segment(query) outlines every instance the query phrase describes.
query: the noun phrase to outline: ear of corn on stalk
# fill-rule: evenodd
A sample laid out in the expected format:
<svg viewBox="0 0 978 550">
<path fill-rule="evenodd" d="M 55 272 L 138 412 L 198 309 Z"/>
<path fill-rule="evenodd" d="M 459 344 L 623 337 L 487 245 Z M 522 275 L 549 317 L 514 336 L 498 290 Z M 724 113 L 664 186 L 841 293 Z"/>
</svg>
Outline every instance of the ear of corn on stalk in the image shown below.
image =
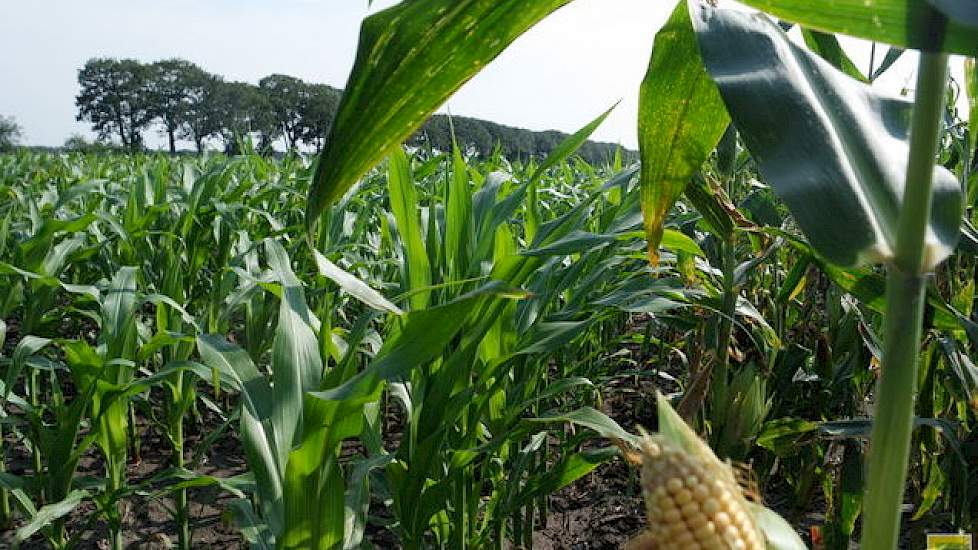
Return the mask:
<svg viewBox="0 0 978 550">
<path fill-rule="evenodd" d="M 638 541 L 633 541 L 632 549 L 708 549 L 763 550 L 764 537 L 755 524 L 746 500 L 730 465 L 719 461 L 707 447 L 708 455 L 695 455 L 659 435 L 645 436 L 641 451 L 642 458 L 641 479 L 649 527 Z"/>
<path fill-rule="evenodd" d="M 718 459 L 711 449 L 677 416 L 664 397 L 658 396 L 660 433 L 644 436 L 638 453 L 631 454 L 632 461 L 641 463 L 641 484 L 646 506 L 648 528 L 625 547 L 629 550 L 715 550 L 763 550 L 767 547 L 765 535 L 758 525 L 731 464 Z"/>
</svg>

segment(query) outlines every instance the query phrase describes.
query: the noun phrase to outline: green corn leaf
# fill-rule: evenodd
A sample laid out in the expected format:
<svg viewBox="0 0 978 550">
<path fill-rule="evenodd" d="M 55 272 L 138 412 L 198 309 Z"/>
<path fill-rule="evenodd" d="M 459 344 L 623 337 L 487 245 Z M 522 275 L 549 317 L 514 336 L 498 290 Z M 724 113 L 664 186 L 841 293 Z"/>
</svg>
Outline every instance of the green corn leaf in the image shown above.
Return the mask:
<svg viewBox="0 0 978 550">
<path fill-rule="evenodd" d="M 533 171 L 528 184 L 528 194 L 526 228 L 527 241 L 533 242 L 540 222 L 539 203 L 537 192 L 540 177 L 549 169 L 564 161 L 584 144 L 591 135 L 604 121 L 618 105 L 619 101 L 585 126 L 564 140 L 553 149 L 539 166 Z"/>
<path fill-rule="evenodd" d="M 528 422 L 542 423 L 564 422 L 587 428 L 596 432 L 603 437 L 611 439 L 619 439 L 637 446 L 639 445 L 641 438 L 626 431 L 614 420 L 601 412 L 589 407 L 583 407 L 578 409 L 564 413 L 560 413 L 527 419 Z"/>
<path fill-rule="evenodd" d="M 533 500 L 541 496 L 550 495 L 586 475 L 605 462 L 620 456 L 620 450 L 616 447 L 606 447 L 602 448 L 587 450 L 569 455 L 548 467 L 545 473 L 530 476 L 522 490 L 503 511 L 507 513 L 512 513 L 521 507 L 531 504 Z"/>
<path fill-rule="evenodd" d="M 975 58 L 970 58 L 965 60 L 964 66 L 965 82 L 965 88 L 968 100 L 969 112 L 968 130 L 970 155 L 978 154 L 978 70 Z"/>
<path fill-rule="evenodd" d="M 926 50 L 938 49 L 945 52 L 974 56 L 978 51 L 978 32 L 954 20 L 945 24 L 944 17 L 924 1 L 892 0 L 744 0 L 746 4 L 783 19 L 825 32 L 839 33 L 902 47 Z"/>
<path fill-rule="evenodd" d="M 694 9 L 693 19 L 706 65 L 718 86 L 744 142 L 756 160 L 761 173 L 787 205 L 812 246 L 829 261 L 845 266 L 892 259 L 909 149 L 908 138 L 912 102 L 883 94 L 846 76 L 818 56 L 791 43 L 779 27 L 764 16 L 713 8 L 704 4 Z M 950 253 L 958 239 L 961 214 L 961 192 L 953 174 L 941 167 L 934 167 L 934 206 L 927 234 L 924 267 L 930 270 Z"/>
<path fill-rule="evenodd" d="M 819 55 L 838 69 L 854 79 L 866 82 L 868 80 L 858 69 L 842 48 L 838 40 L 834 35 L 808 29 L 802 29 L 802 35 L 806 44 L 811 50 Z"/>
<path fill-rule="evenodd" d="M 310 190 L 306 213 L 306 224 L 311 226 L 325 207 L 344 193 L 366 172 L 402 143 L 462 85 L 496 57 L 513 41 L 540 20 L 572 0 L 407 0 L 395 6 L 368 17 L 362 24 L 357 55 Z"/>
<path fill-rule="evenodd" d="M 135 346 L 135 326 L 133 316 L 137 306 L 136 286 L 137 268 L 133 267 L 123 267 L 115 274 L 105 295 L 102 305 L 102 336 L 109 348 L 109 358 L 123 357 L 127 347 Z"/>
<path fill-rule="evenodd" d="M 365 402 L 373 399 L 382 382 L 403 378 L 413 369 L 430 361 L 441 353 L 450 340 L 456 336 L 463 327 L 466 317 L 487 297 L 505 298 L 507 289 L 498 284 L 490 284 L 446 304 L 406 313 L 401 328 L 396 335 L 385 342 L 384 346 L 367 368 L 338 387 L 318 392 L 309 392 L 310 396 L 320 400 L 353 403 L 357 401 Z"/>
<path fill-rule="evenodd" d="M 870 81 L 874 80 L 880 76 L 892 66 L 903 54 L 906 50 L 895 47 L 890 47 L 884 57 L 880 65 L 876 68 L 875 68 L 870 76 Z"/>
<path fill-rule="evenodd" d="M 245 491 L 253 489 L 254 479 L 250 474 L 243 474 L 228 478 L 222 478 L 202 474 L 182 468 L 170 468 L 154 476 L 154 481 L 167 481 L 166 485 L 151 494 L 154 498 L 176 492 L 182 489 L 215 486 L 239 498 L 245 498 Z"/>
<path fill-rule="evenodd" d="M 55 520 L 61 518 L 70 513 L 86 498 L 90 496 L 90 492 L 83 490 L 76 490 L 71 492 L 62 500 L 46 505 L 39 509 L 30 519 L 30 521 L 18 529 L 16 533 L 18 541 L 25 541 L 38 531 L 43 528 L 49 525 Z"/>
<path fill-rule="evenodd" d="M 661 246 L 676 252 L 684 252 L 695 256 L 704 257 L 706 256 L 704 252 L 696 242 L 688 236 L 676 230 L 670 229 L 664 229 L 661 242 Z"/>
<path fill-rule="evenodd" d="M 865 480 L 863 471 L 865 467 L 862 448 L 858 443 L 847 440 L 844 444 L 844 456 L 841 471 L 841 479 L 840 483 L 841 501 L 838 512 L 840 527 L 846 539 L 850 538 L 854 532 L 856 521 L 862 512 Z"/>
<path fill-rule="evenodd" d="M 284 503 L 286 524 L 278 547 L 283 550 L 330 550 L 342 543 L 345 527 L 344 481 L 333 446 L 325 442 L 326 430 L 319 430 L 317 435 L 303 440 L 302 445 L 291 453 L 285 479 Z"/>
<path fill-rule="evenodd" d="M 234 516 L 243 537 L 248 543 L 251 550 L 275 550 L 274 538 L 268 526 L 256 514 L 251 501 L 247 499 L 235 499 L 229 503 L 229 508 Z"/>
<path fill-rule="evenodd" d="M 468 257 L 472 244 L 472 195 L 469 184 L 468 168 L 458 147 L 454 147 L 452 154 L 452 173 L 446 184 L 445 215 L 445 259 L 449 281 L 456 281 L 464 277 L 467 266 Z"/>
<path fill-rule="evenodd" d="M 960 351 L 956 342 L 951 338 L 941 338 L 942 349 L 950 369 L 950 373 L 954 376 L 949 376 L 962 391 L 964 399 L 968 402 L 972 409 L 978 411 L 978 368 L 968 355 Z"/>
<path fill-rule="evenodd" d="M 685 196 L 700 214 L 710 231 L 722 237 L 728 237 L 734 230 L 735 222 L 724 203 L 727 199 L 711 186 L 701 175 L 697 174 L 692 179 L 685 189 Z"/>
<path fill-rule="evenodd" d="M 344 291 L 369 306 L 380 311 L 385 311 L 400 315 L 402 311 L 377 291 L 355 276 L 335 264 L 318 251 L 314 250 L 314 258 L 320 274 L 336 283 Z"/>
<path fill-rule="evenodd" d="M 279 464 L 285 464 L 290 450 L 295 443 L 294 438 L 301 430 L 303 402 L 305 392 L 318 389 L 323 373 L 323 364 L 314 327 L 319 324 L 307 307 L 303 288 L 291 268 L 287 253 L 277 241 L 266 238 L 265 245 L 270 265 L 283 285 L 277 326 L 272 351 L 273 397 L 275 405 L 272 409 L 271 418 L 278 444 Z"/>
<path fill-rule="evenodd" d="M 372 470 L 382 468 L 394 460 L 394 456 L 387 454 L 383 454 L 356 460 L 349 476 L 345 502 L 343 550 L 357 550 L 361 548 L 367 524 L 370 501 L 369 476 Z"/>
<path fill-rule="evenodd" d="M 282 507 L 282 480 L 286 464 L 280 458 L 280 449 L 287 448 L 288 442 L 281 443 L 272 426 L 272 417 L 275 404 L 272 387 L 265 376 L 259 372 L 246 351 L 228 342 L 220 335 L 200 335 L 197 340 L 197 346 L 203 363 L 216 370 L 240 392 L 243 404 L 240 423 L 241 438 L 250 469 L 254 473 L 264 517 L 268 524 L 265 528 L 274 533 L 281 533 L 284 523 Z M 238 520 L 246 520 L 247 516 L 241 516 Z M 252 510 L 249 502 L 248 510 Z"/>
<path fill-rule="evenodd" d="M 403 266 L 407 273 L 405 292 L 413 292 L 410 298 L 411 308 L 415 310 L 426 308 L 430 297 L 430 290 L 424 290 L 431 285 L 431 267 L 423 236 L 419 217 L 417 191 L 412 177 L 409 159 L 399 146 L 391 152 L 388 174 L 388 187 L 391 209 L 395 219 L 403 248 L 402 253 L 405 260 Z"/>
<path fill-rule="evenodd" d="M 686 2 L 682 0 L 665 25 L 656 35 L 649 67 L 640 89 L 638 124 L 640 154 L 642 163 L 641 180 L 641 198 L 650 262 L 658 264 L 658 247 L 662 238 L 664 221 L 668 212 L 719 141 L 729 121 L 719 94 L 701 61 Z"/>
<path fill-rule="evenodd" d="M 4 390 L 2 396 L 2 401 L 6 401 L 13 389 L 13 387 L 27 363 L 29 358 L 49 344 L 52 340 L 29 335 L 27 335 L 20 340 L 12 353 L 11 360 L 7 368 Z"/>
</svg>

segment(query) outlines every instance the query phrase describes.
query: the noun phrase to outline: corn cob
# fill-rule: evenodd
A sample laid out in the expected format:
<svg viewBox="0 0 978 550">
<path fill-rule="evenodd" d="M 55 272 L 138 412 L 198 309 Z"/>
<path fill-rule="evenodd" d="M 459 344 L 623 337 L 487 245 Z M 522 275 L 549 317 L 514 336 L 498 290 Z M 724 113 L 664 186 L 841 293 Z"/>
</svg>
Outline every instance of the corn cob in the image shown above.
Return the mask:
<svg viewBox="0 0 978 550">
<path fill-rule="evenodd" d="M 706 445 L 697 440 L 691 449 L 683 449 L 659 435 L 646 435 L 641 446 L 641 482 L 646 504 L 648 529 L 625 547 L 631 550 L 765 550 L 765 539 L 755 523 L 746 500 L 729 464 L 721 462 Z"/>
</svg>

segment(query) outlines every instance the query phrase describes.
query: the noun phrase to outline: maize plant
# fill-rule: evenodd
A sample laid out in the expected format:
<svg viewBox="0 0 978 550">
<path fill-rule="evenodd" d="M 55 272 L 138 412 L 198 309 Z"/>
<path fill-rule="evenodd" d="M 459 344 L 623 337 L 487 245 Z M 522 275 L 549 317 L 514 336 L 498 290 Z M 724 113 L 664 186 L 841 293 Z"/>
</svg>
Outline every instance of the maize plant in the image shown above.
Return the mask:
<svg viewBox="0 0 978 550">
<path fill-rule="evenodd" d="M 612 112 L 607 105 L 582 106 L 581 127 L 544 157 L 477 156 L 458 143 L 447 150 L 403 145 L 447 98 L 530 28 L 572 0 L 405 0 L 364 20 L 354 66 L 321 154 L 262 157 L 243 138 L 239 155 L 206 154 L 196 158 L 146 154 L 17 152 L 0 154 L 0 523 L 4 544 L 58 548 L 124 547 L 145 541 L 187 549 L 207 545 L 263 549 L 504 548 L 566 543 L 557 530 L 583 500 L 607 498 L 596 487 L 616 487 L 618 542 L 629 548 L 846 548 L 859 537 L 865 549 L 922 546 L 929 531 L 973 531 L 978 523 L 978 400 L 975 200 L 977 196 L 978 19 L 970 2 L 935 0 L 748 0 L 752 12 L 698 0 L 680 0 L 659 32 L 639 90 L 638 155 L 622 151 L 602 164 L 588 164 L 575 154 Z M 916 49 L 919 65 L 912 97 L 890 95 L 873 83 Z M 886 53 L 859 67 L 840 34 L 865 39 Z M 950 55 L 963 56 L 963 82 L 949 82 Z M 572 542 L 601 544 L 592 528 Z"/>
</svg>

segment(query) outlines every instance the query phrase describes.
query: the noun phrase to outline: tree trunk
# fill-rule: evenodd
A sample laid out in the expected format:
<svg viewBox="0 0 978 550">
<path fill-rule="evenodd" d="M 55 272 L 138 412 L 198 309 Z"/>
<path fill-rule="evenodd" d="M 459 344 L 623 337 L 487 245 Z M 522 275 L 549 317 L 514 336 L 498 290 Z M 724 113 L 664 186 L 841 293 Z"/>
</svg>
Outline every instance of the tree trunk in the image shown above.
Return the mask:
<svg viewBox="0 0 978 550">
<path fill-rule="evenodd" d="M 202 142 L 202 138 L 200 136 L 196 135 L 195 136 L 195 143 L 198 155 L 202 154 L 203 150 Z"/>
<path fill-rule="evenodd" d="M 176 153 L 175 142 L 175 129 L 169 127 L 167 130 L 168 133 L 170 154 L 173 155 Z"/>
<path fill-rule="evenodd" d="M 120 116 L 117 121 L 119 132 L 120 137 L 124 148 L 128 149 L 130 148 L 127 134 L 123 120 Z"/>
</svg>

